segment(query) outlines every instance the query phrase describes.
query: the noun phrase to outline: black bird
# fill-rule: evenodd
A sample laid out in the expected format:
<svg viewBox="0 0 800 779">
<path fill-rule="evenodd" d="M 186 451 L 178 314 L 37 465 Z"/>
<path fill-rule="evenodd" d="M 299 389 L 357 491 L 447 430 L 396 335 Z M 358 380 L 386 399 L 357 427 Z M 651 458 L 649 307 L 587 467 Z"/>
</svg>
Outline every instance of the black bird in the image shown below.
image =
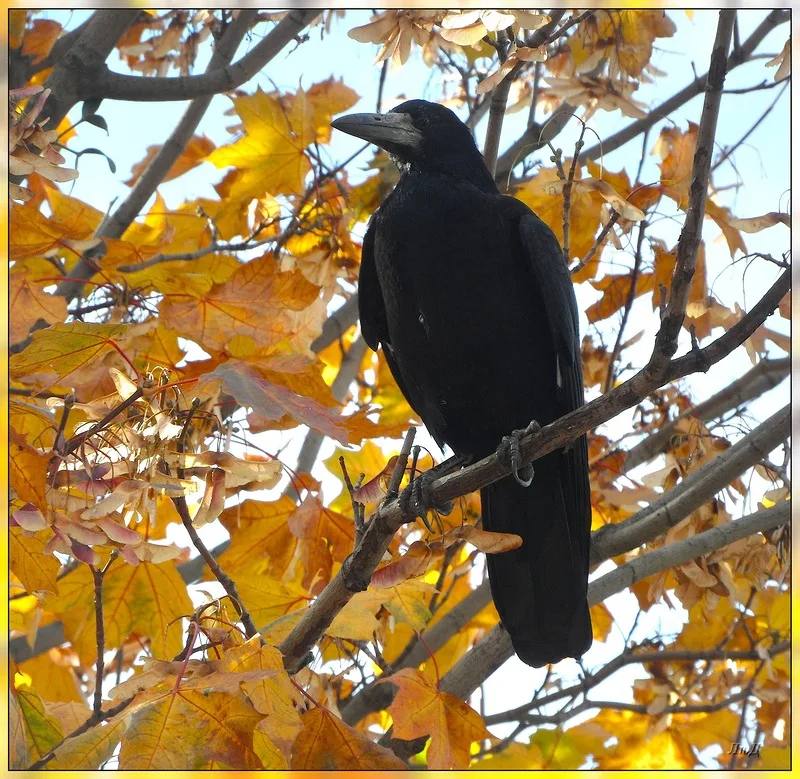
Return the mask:
<svg viewBox="0 0 800 779">
<path fill-rule="evenodd" d="M 500 194 L 467 127 L 448 108 L 422 100 L 409 100 L 385 114 L 349 114 L 334 121 L 331 126 L 384 148 L 402 171 L 398 183 L 371 218 L 364 240 L 359 280 L 359 308 L 362 334 L 372 349 L 381 348 L 400 389 L 440 446 L 446 442 L 465 463 L 495 451 L 502 438 L 534 421 L 547 424 L 584 403 L 576 299 L 562 251 L 552 231 L 522 202 Z M 486 556 L 493 600 L 519 658 L 535 667 L 584 654 L 592 642 L 592 630 L 586 599 L 591 519 L 586 442 L 583 436 L 566 450 L 554 452 L 534 462 L 533 481 L 527 490 L 517 472 L 481 490 L 484 529 L 521 535 L 524 544 L 515 551 Z"/>
</svg>

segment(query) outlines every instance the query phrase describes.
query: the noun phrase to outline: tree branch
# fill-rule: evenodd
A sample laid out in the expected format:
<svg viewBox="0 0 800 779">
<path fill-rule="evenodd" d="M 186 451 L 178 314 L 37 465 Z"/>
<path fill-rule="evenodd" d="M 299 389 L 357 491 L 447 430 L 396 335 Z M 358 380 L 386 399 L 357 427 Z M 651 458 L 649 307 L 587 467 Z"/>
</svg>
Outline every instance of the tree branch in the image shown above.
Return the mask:
<svg viewBox="0 0 800 779">
<path fill-rule="evenodd" d="M 752 310 L 719 338 L 703 349 L 699 349 L 670 362 L 663 377 L 655 376 L 645 369 L 605 395 L 573 411 L 536 432 L 523 437 L 520 442 L 521 462 L 527 463 L 565 446 L 587 431 L 641 401 L 645 396 L 664 383 L 699 369 L 705 369 L 744 341 L 764 320 L 778 304 L 789 287 L 790 278 L 788 269 Z M 280 646 L 290 670 L 295 668 L 358 588 L 358 582 L 352 579 L 347 583 L 341 570 L 306 611 L 290 634 Z M 399 501 L 394 501 L 383 506 L 373 514 L 363 538 L 351 557 L 348 570 L 358 572 L 359 580 L 368 577 L 380 561 L 394 534 L 410 518 L 403 514 Z M 509 466 L 500 461 L 495 453 L 455 473 L 449 473 L 430 483 L 430 498 L 435 503 L 447 502 L 509 475 Z M 716 359 L 707 359 L 712 353 Z"/>
<path fill-rule="evenodd" d="M 746 470 L 761 461 L 767 453 L 787 436 L 790 408 L 787 406 L 731 448 L 694 473 L 657 501 L 623 522 L 602 528 L 592 534 L 590 560 L 594 566 L 617 555 L 630 551 L 662 534 L 709 500 L 719 491 Z M 424 632 L 409 654 L 393 666 L 392 671 L 416 666 L 445 644 L 447 640 L 471 620 L 491 599 L 488 582 L 484 582 L 438 623 Z M 391 688 L 386 685 L 375 685 L 356 696 L 342 708 L 342 716 L 348 724 L 354 724 L 372 711 L 388 706 L 394 696 Z"/>
<path fill-rule="evenodd" d="M 672 278 L 668 303 L 658 331 L 649 367 L 656 372 L 665 368 L 677 349 L 677 339 L 684 319 L 691 281 L 694 274 L 696 257 L 702 231 L 717 121 L 726 71 L 727 53 L 729 48 L 736 15 L 736 10 L 722 10 L 720 14 L 706 82 L 704 102 L 697 137 L 686 218 L 677 244 L 675 269 Z"/>
<path fill-rule="evenodd" d="M 580 435 L 635 405 L 661 384 L 644 370 L 608 393 L 544 427 L 538 432 L 521 438 L 521 455 L 524 462 L 530 462 L 568 444 Z M 691 352 L 671 361 L 667 380 L 672 381 L 695 371 L 706 369 L 726 356 L 749 337 L 775 309 L 790 287 L 790 271 L 786 270 L 754 307 L 720 337 L 702 349 Z M 286 648 L 300 650 L 306 642 L 310 642 L 298 657 L 303 657 L 352 594 L 345 586 L 340 572 L 311 606 L 304 618 L 302 635 L 295 629 L 285 642 Z M 450 472 L 430 484 L 431 499 L 436 503 L 454 499 L 508 475 L 508 468 L 498 461 L 495 454 L 456 472 Z M 376 567 L 396 530 L 405 521 L 396 500 L 376 512 L 359 547 L 354 553 L 355 567 L 363 571 L 372 571 Z M 53 622 L 40 630 L 33 649 L 28 647 L 24 637 L 11 639 L 12 654 L 19 662 L 64 642 L 63 625 Z M 185 580 L 196 581 L 202 569 L 202 560 L 198 558 L 181 565 L 180 570 Z M 440 468 L 446 471 L 457 463 L 453 460 L 441 464 Z"/>
<path fill-rule="evenodd" d="M 92 81 L 83 85 L 82 99 L 93 97 L 133 101 L 163 101 L 188 100 L 236 89 L 258 73 L 263 67 L 322 12 L 317 9 L 295 9 L 290 11 L 254 48 L 234 64 L 215 69 L 202 75 L 183 77 L 146 77 L 130 76 L 112 72 L 105 66 L 96 70 Z"/>
<path fill-rule="evenodd" d="M 96 10 L 85 24 L 80 27 L 81 31 L 67 51 L 56 63 L 44 86 L 52 90 L 41 114 L 42 119 L 49 119 L 49 128 L 55 128 L 74 105 L 86 97 L 81 93 L 86 84 L 86 74 L 104 67 L 104 63 L 120 37 L 139 15 L 139 9 Z"/>
<path fill-rule="evenodd" d="M 358 296 L 355 292 L 342 306 L 329 316 L 323 325 L 321 333 L 310 345 L 311 351 L 320 352 L 340 337 L 353 325 L 358 321 Z"/>
<path fill-rule="evenodd" d="M 559 690 L 518 707 L 487 716 L 485 722 L 487 726 L 510 721 L 519 721 L 531 724 L 528 717 L 531 711 L 565 698 L 572 698 L 593 688 L 625 666 L 633 664 L 640 664 L 678 662 L 695 662 L 719 660 L 744 661 L 762 661 L 762 656 L 756 651 L 718 650 L 668 650 L 640 652 L 634 647 L 625 649 L 622 653 L 585 679 L 575 685 Z M 765 651 L 771 657 L 787 652 L 791 645 L 789 639 L 773 645 Z"/>
<path fill-rule="evenodd" d="M 603 601 L 608 597 L 651 575 L 686 563 L 755 533 L 773 530 L 789 521 L 791 507 L 790 502 L 786 501 L 771 508 L 757 511 L 743 518 L 704 531 L 684 540 L 639 556 L 599 578 L 590 585 L 589 601 L 592 605 Z"/>
</svg>

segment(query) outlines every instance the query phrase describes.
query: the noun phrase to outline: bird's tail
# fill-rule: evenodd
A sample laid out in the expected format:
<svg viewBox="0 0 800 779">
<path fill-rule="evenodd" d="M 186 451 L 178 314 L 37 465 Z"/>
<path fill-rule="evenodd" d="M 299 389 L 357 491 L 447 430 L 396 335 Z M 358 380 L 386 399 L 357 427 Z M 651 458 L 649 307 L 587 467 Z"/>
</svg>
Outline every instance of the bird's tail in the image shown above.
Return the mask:
<svg viewBox="0 0 800 779">
<path fill-rule="evenodd" d="M 528 488 L 521 487 L 511 476 L 481 489 L 483 525 L 487 530 L 517 534 L 523 538 L 522 547 L 509 552 L 486 555 L 493 599 L 504 627 L 508 631 L 517 655 L 533 668 L 556 662 L 566 657 L 579 657 L 591 646 L 592 632 L 587 602 L 587 585 L 591 518 L 585 460 L 585 441 L 579 440 L 567 452 L 555 452 L 535 462 L 533 484 Z"/>
</svg>

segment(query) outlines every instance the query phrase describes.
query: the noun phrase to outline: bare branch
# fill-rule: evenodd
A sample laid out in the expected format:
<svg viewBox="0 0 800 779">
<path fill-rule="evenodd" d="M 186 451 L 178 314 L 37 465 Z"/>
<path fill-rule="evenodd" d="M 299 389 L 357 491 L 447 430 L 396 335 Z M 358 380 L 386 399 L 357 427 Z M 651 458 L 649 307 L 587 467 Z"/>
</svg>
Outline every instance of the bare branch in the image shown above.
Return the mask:
<svg viewBox="0 0 800 779">
<path fill-rule="evenodd" d="M 741 519 L 703 531 L 685 540 L 637 557 L 596 580 L 590 586 L 589 600 L 591 604 L 602 602 L 608 597 L 653 574 L 685 563 L 753 534 L 772 530 L 788 522 L 790 517 L 790 503 L 786 501 L 768 509 L 757 511 Z"/>
<path fill-rule="evenodd" d="M 591 535 L 591 563 L 597 564 L 617 555 L 630 551 L 660 535 L 706 502 L 721 489 L 746 470 L 762 460 L 765 452 L 770 450 L 788 435 L 788 406 L 733 447 L 693 474 L 657 501 L 624 522 L 602 528 Z M 422 634 L 422 638 L 409 653 L 393 666 L 393 671 L 418 665 L 432 652 L 438 650 L 456 632 L 466 625 L 491 599 L 488 582 L 483 582 L 442 620 Z M 356 696 L 342 709 L 342 715 L 349 724 L 354 724 L 371 711 L 388 705 L 393 696 L 391 690 L 380 685 Z"/>
<path fill-rule="evenodd" d="M 702 231 L 716 128 L 726 70 L 726 59 L 736 15 L 736 10 L 725 10 L 720 12 L 716 36 L 712 51 L 705 92 L 705 97 L 697 137 L 686 218 L 678 241 L 676 262 L 671 284 L 669 298 L 656 339 L 649 367 L 654 371 L 662 370 L 676 351 L 678 334 L 684 320 L 690 285 L 694 274 L 696 257 Z"/>
<path fill-rule="evenodd" d="M 788 269 L 752 310 L 718 339 L 706 347 L 674 360 L 668 364 L 665 378 L 653 375 L 645 369 L 605 395 L 573 411 L 536 432 L 523 437 L 520 442 L 521 461 L 527 463 L 566 445 L 585 432 L 638 402 L 665 381 L 672 380 L 700 368 L 705 369 L 745 340 L 776 307 L 789 287 L 790 279 Z M 358 588 L 356 580 L 347 582 L 341 569 L 302 617 L 291 633 L 281 645 L 289 669 L 294 669 Z M 399 500 L 384 505 L 374 513 L 360 544 L 349 559 L 348 570 L 356 572 L 362 579 L 377 566 L 397 529 L 411 518 L 404 515 Z M 433 503 L 447 502 L 493 482 L 509 474 L 509 467 L 499 459 L 495 453 L 457 472 L 447 474 L 431 482 L 429 490 Z M 712 354 L 716 358 L 708 362 L 706 356 Z"/>
<path fill-rule="evenodd" d="M 531 725 L 528 715 L 531 711 L 560 700 L 572 698 L 595 687 L 624 666 L 635 664 L 714 661 L 729 660 L 738 662 L 745 661 L 762 661 L 762 656 L 756 651 L 715 649 L 691 651 L 684 650 L 641 651 L 636 647 L 626 649 L 619 655 L 579 683 L 536 699 L 524 705 L 485 717 L 486 726 L 509 721 L 521 721 Z M 770 657 L 787 652 L 790 647 L 790 640 L 784 640 L 765 650 Z"/>
<path fill-rule="evenodd" d="M 323 325 L 321 333 L 310 345 L 311 351 L 320 352 L 344 334 L 358 319 L 358 296 L 356 292 L 338 309 L 330 315 Z"/>
<path fill-rule="evenodd" d="M 605 393 L 613 386 L 615 375 L 615 366 L 621 350 L 622 341 L 627 323 L 636 295 L 636 290 L 642 258 L 642 244 L 648 224 L 644 219 L 639 224 L 638 235 L 634 262 L 630 278 L 630 285 L 621 320 L 609 361 L 609 365 L 604 388 Z"/>
<path fill-rule="evenodd" d="M 667 450 L 671 445 L 681 423 L 687 418 L 692 417 L 707 422 L 745 404 L 781 383 L 789 375 L 790 357 L 762 360 L 746 374 L 725 387 L 713 396 L 689 409 L 648 436 L 625 453 L 623 472 L 627 472 L 646 462 Z"/>
<path fill-rule="evenodd" d="M 619 523 L 603 527 L 595 533 L 591 562 L 595 563 L 636 547 L 661 534 L 702 505 L 748 468 L 760 462 L 789 435 L 791 408 L 787 405 L 730 448 L 691 474 L 676 487 L 633 516 Z"/>
<path fill-rule="evenodd" d="M 46 103 L 41 116 L 48 119 L 50 128 L 55 128 L 76 102 L 86 99 L 82 92 L 86 82 L 86 73 L 104 67 L 104 63 L 120 37 L 139 15 L 139 9 L 97 10 L 80 29 L 80 33 L 66 52 L 56 63 L 45 84 L 52 92 Z"/>
</svg>

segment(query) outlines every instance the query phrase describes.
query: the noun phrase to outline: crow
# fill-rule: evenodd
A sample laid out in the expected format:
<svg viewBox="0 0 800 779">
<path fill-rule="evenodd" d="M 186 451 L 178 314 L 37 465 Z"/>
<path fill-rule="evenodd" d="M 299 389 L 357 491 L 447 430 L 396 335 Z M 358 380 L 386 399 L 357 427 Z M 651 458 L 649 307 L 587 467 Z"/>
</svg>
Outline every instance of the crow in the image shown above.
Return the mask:
<svg viewBox="0 0 800 779">
<path fill-rule="evenodd" d="M 345 115 L 331 122 L 334 128 L 384 148 L 401 171 L 399 181 L 371 218 L 364 237 L 359 277 L 359 310 L 362 335 L 372 350 L 380 346 L 400 390 L 441 448 L 447 443 L 464 464 L 498 450 L 511 462 L 513 474 L 481 489 L 482 524 L 486 530 L 520 535 L 524 543 L 516 550 L 486 556 L 493 601 L 520 660 L 534 667 L 581 655 L 591 646 L 592 634 L 587 598 L 591 515 L 586 437 L 519 469 L 518 437 L 533 424 L 549 423 L 584 403 L 577 304 L 563 253 L 553 232 L 522 201 L 500 194 L 467 127 L 446 107 L 423 100 L 408 100 L 387 113 Z"/>
</svg>

